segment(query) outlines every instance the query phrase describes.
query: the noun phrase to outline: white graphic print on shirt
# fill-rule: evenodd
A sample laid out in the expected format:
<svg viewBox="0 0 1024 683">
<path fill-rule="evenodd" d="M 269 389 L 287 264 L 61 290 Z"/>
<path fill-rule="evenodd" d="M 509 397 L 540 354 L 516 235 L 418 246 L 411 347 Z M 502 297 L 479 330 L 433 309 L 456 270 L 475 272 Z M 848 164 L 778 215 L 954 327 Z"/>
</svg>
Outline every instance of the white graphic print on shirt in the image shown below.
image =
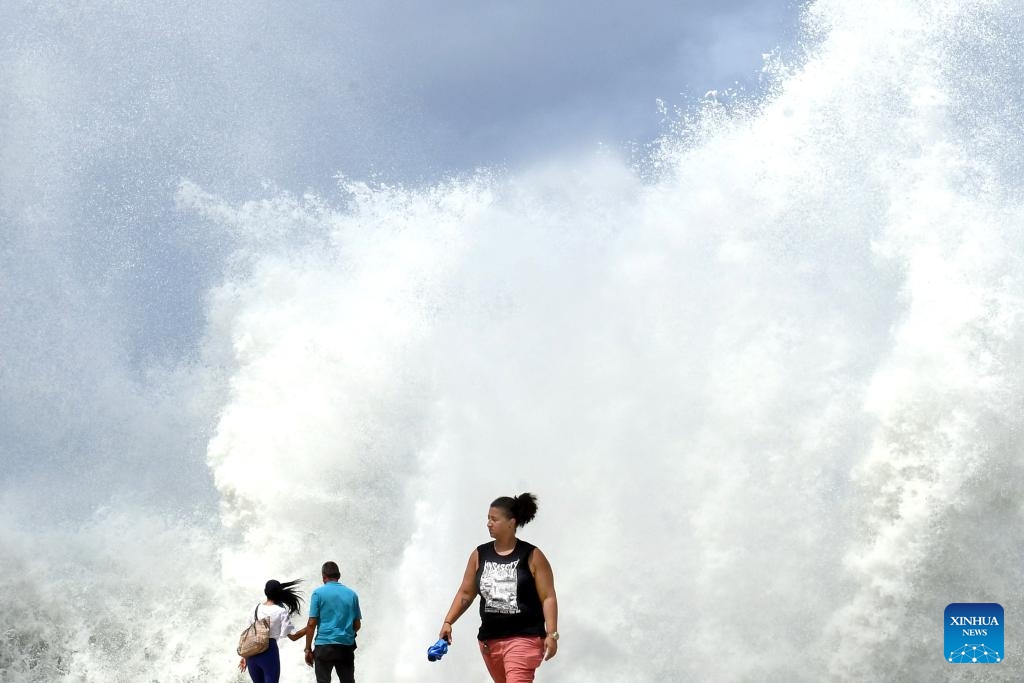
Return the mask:
<svg viewBox="0 0 1024 683">
<path fill-rule="evenodd" d="M 498 563 L 485 561 L 480 580 L 480 591 L 484 604 L 484 612 L 511 614 L 516 614 L 520 612 L 517 600 L 517 570 L 519 559 L 508 563 Z"/>
</svg>

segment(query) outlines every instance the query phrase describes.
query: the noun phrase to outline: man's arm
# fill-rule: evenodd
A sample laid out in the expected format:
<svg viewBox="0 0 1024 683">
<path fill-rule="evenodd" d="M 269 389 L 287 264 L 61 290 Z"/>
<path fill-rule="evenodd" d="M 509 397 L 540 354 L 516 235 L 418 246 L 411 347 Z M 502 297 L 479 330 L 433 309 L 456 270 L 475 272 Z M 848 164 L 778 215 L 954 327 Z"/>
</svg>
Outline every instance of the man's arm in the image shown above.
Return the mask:
<svg viewBox="0 0 1024 683">
<path fill-rule="evenodd" d="M 312 650 L 314 635 L 318 622 L 318 618 L 314 617 L 309 617 L 305 630 L 305 648 L 304 652 L 305 660 L 308 666 L 313 666 L 313 654 Z"/>
</svg>

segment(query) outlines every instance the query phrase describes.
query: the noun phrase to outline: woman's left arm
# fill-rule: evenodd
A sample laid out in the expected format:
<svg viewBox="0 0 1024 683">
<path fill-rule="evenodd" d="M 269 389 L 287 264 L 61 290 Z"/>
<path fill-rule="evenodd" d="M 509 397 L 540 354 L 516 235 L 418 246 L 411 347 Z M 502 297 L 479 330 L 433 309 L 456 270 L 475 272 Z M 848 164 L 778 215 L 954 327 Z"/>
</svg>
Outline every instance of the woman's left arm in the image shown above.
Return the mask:
<svg viewBox="0 0 1024 683">
<path fill-rule="evenodd" d="M 557 630 L 558 608 L 551 565 L 542 551 L 538 548 L 531 553 L 530 566 L 542 606 L 545 623 L 546 635 L 544 644 L 546 661 L 557 654 L 558 641 Z"/>
</svg>

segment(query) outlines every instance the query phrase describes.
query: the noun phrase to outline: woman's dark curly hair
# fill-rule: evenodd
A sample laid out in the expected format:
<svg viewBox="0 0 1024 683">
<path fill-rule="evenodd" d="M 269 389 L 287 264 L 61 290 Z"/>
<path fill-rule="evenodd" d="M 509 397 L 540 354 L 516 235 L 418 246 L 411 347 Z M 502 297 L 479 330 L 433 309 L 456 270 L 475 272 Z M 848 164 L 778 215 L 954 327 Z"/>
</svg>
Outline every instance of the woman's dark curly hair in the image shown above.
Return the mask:
<svg viewBox="0 0 1024 683">
<path fill-rule="evenodd" d="M 517 527 L 524 526 L 534 519 L 538 509 L 537 498 L 534 494 L 526 492 L 514 497 L 503 496 L 498 498 L 491 503 L 492 507 L 502 510 L 508 518 L 515 518 Z"/>
</svg>

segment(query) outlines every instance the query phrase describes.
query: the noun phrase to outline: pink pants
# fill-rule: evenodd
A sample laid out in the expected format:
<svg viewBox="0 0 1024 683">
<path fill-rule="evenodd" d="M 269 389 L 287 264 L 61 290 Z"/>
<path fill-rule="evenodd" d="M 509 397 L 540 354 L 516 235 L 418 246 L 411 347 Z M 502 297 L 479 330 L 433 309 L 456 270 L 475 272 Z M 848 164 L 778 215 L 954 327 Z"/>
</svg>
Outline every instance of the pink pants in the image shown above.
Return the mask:
<svg viewBox="0 0 1024 683">
<path fill-rule="evenodd" d="M 534 679 L 535 670 L 542 664 L 544 653 L 544 640 L 538 637 L 518 636 L 479 642 L 481 652 L 489 673 L 495 683 L 531 683 Z"/>
</svg>

